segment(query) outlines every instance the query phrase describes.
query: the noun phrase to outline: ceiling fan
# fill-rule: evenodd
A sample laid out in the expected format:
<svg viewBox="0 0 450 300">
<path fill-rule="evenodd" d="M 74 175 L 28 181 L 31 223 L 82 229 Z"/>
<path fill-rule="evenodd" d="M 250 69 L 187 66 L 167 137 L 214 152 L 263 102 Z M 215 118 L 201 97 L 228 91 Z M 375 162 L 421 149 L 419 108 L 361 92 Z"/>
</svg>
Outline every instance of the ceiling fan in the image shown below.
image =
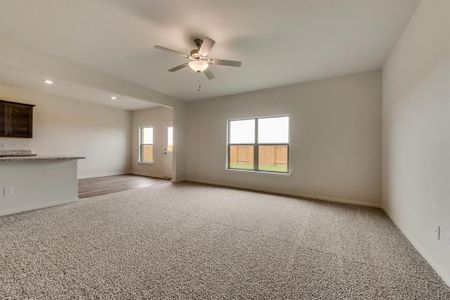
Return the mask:
<svg viewBox="0 0 450 300">
<path fill-rule="evenodd" d="M 208 79 L 214 79 L 215 77 L 209 68 L 208 70 L 209 65 L 219 65 L 235 67 L 240 67 L 243 63 L 240 61 L 232 61 L 228 60 L 212 59 L 208 58 L 209 53 L 214 45 L 215 41 L 211 39 L 207 38 L 202 39 L 198 38 L 193 41 L 197 47 L 190 51 L 190 54 L 186 54 L 182 52 L 157 45 L 153 46 L 157 49 L 175 54 L 180 55 L 190 60 L 190 62 L 185 63 L 175 67 L 168 70 L 170 72 L 174 72 L 182 69 L 189 66 L 192 70 L 199 73 L 203 72 Z"/>
</svg>

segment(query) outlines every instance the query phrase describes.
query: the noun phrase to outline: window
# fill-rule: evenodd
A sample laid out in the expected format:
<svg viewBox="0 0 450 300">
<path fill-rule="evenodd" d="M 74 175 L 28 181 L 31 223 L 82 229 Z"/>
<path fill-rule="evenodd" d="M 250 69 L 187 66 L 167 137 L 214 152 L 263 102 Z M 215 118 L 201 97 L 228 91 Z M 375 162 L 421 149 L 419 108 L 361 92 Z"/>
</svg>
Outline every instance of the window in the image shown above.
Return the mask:
<svg viewBox="0 0 450 300">
<path fill-rule="evenodd" d="M 277 117 L 257 118 L 241 120 L 232 120 L 228 121 L 228 169 L 249 170 L 284 173 L 288 173 L 289 169 L 289 116 L 283 116 Z"/>
<path fill-rule="evenodd" d="M 139 161 L 142 163 L 153 163 L 153 148 L 154 150 L 153 141 L 153 128 L 140 128 L 140 157 Z"/>
<path fill-rule="evenodd" d="M 167 150 L 168 152 L 172 152 L 173 150 L 173 127 L 168 127 L 167 138 Z"/>
</svg>

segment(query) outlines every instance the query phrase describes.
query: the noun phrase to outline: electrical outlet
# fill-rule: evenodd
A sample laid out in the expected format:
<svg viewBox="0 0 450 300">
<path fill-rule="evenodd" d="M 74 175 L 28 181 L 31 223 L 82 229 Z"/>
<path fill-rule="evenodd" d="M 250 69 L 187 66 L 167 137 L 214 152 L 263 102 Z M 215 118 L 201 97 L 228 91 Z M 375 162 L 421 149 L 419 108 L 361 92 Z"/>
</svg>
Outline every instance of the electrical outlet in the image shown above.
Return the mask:
<svg viewBox="0 0 450 300">
<path fill-rule="evenodd" d="M 7 187 L 6 189 L 6 193 L 9 197 L 10 196 L 14 195 L 15 189 L 14 191 L 14 187 Z"/>
<path fill-rule="evenodd" d="M 3 190 L 3 196 L 5 197 L 12 196 L 14 193 L 14 188 L 12 187 L 4 187 Z"/>
<path fill-rule="evenodd" d="M 441 239 L 441 232 L 440 227 L 438 224 L 436 227 L 435 225 L 435 230 L 434 230 L 436 238 L 438 241 Z"/>
</svg>

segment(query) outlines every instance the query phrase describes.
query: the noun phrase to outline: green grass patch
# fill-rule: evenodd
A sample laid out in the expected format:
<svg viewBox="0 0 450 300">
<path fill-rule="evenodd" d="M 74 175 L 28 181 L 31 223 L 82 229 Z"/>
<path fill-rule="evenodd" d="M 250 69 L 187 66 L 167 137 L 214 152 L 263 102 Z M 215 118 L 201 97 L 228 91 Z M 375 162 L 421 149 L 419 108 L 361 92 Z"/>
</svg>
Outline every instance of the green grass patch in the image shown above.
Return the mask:
<svg viewBox="0 0 450 300">
<path fill-rule="evenodd" d="M 277 164 L 275 165 L 260 165 L 259 168 L 260 171 L 280 172 L 284 172 L 285 173 L 288 171 L 287 164 Z"/>
<path fill-rule="evenodd" d="M 288 170 L 287 164 L 278 164 L 276 165 L 260 165 L 259 167 L 259 171 L 263 171 L 276 172 L 286 173 Z M 229 168 L 232 169 L 251 170 L 255 169 L 254 168 L 253 164 L 249 163 L 237 162 L 239 163 L 230 163 L 230 164 Z"/>
<path fill-rule="evenodd" d="M 240 169 L 253 170 L 254 167 L 253 164 L 249 163 L 237 162 L 235 163 L 230 163 L 230 168 L 233 169 Z"/>
</svg>

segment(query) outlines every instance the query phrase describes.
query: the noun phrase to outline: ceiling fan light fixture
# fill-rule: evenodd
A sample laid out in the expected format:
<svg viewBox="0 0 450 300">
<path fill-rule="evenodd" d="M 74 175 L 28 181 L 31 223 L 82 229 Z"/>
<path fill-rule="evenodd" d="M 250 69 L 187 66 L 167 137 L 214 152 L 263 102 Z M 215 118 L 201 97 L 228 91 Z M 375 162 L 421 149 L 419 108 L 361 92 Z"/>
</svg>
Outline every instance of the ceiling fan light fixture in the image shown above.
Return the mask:
<svg viewBox="0 0 450 300">
<path fill-rule="evenodd" d="M 203 60 L 196 60 L 188 63 L 189 67 L 194 71 L 197 72 L 201 72 L 205 71 L 208 67 L 209 66 L 208 62 L 207 62 Z"/>
</svg>

